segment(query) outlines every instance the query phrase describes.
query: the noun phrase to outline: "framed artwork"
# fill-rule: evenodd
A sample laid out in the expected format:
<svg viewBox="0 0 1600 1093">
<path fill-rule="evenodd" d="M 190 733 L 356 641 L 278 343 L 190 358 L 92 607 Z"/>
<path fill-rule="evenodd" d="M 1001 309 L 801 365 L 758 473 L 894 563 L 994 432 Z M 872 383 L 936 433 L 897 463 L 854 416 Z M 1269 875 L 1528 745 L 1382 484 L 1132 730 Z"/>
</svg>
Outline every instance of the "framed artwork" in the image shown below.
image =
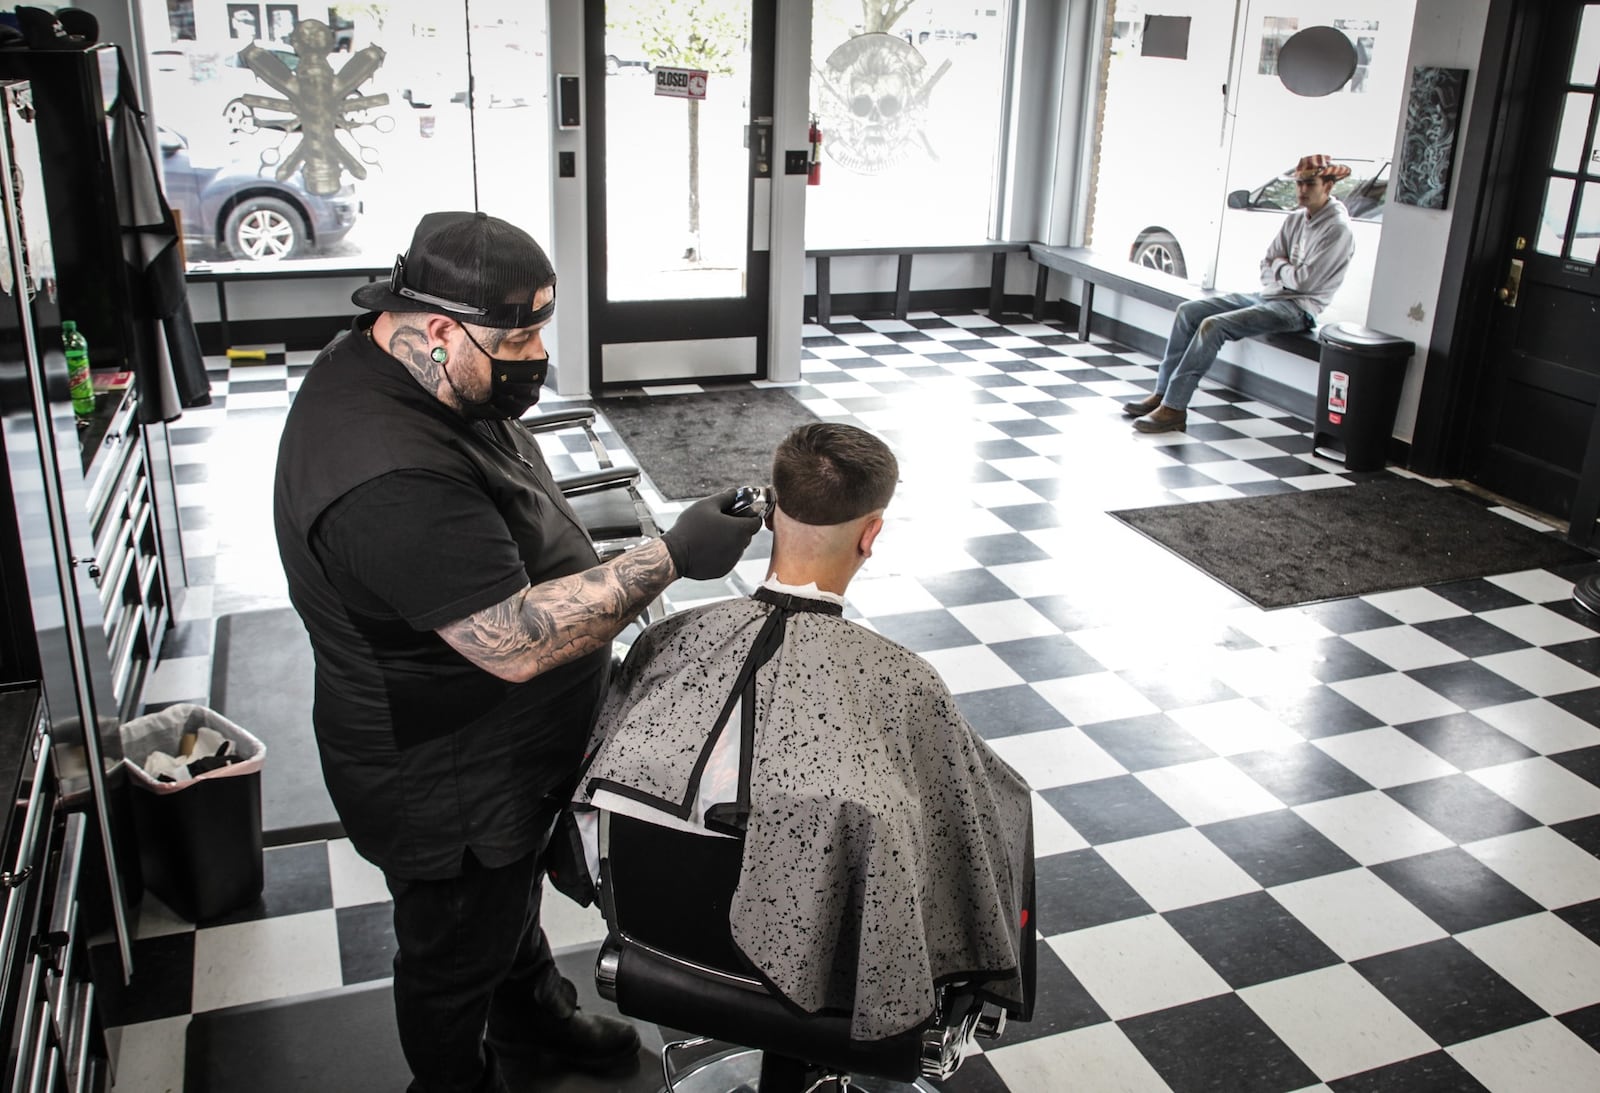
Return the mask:
<svg viewBox="0 0 1600 1093">
<path fill-rule="evenodd" d="M 251 4 L 229 3 L 226 8 L 228 17 L 230 38 L 248 41 L 259 39 L 261 35 L 261 8 L 259 4 Z"/>
<path fill-rule="evenodd" d="M 1395 201 L 1423 208 L 1442 209 L 1447 207 L 1456 141 L 1464 98 L 1467 70 L 1415 65 L 1406 106 L 1405 132 L 1396 177 Z"/>
<path fill-rule="evenodd" d="M 286 43 L 292 30 L 298 22 L 298 5 L 290 4 L 269 4 L 265 6 L 268 36 L 272 41 Z"/>
</svg>

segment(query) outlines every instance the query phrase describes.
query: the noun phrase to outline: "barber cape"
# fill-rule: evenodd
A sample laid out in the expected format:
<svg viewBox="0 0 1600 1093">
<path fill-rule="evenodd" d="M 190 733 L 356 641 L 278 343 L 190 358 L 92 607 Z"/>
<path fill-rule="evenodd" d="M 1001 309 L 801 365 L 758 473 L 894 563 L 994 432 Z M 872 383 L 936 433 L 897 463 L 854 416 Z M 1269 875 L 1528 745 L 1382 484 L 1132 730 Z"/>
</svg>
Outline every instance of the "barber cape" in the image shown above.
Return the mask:
<svg viewBox="0 0 1600 1093">
<path fill-rule="evenodd" d="M 743 863 L 730 914 L 732 938 L 746 960 L 789 1001 L 806 1012 L 849 1012 L 853 1039 L 881 1040 L 912 1029 L 934 1014 L 936 987 L 951 980 L 981 983 L 980 993 L 1026 1020 L 1032 969 L 1032 832 L 1029 787 L 969 727 L 931 665 L 903 647 L 842 618 L 839 604 L 762 589 L 752 598 L 726 601 L 672 615 L 650 627 L 632 648 L 602 708 L 578 800 L 602 807 L 620 800 L 646 805 L 674 827 L 689 824 L 709 834 L 744 831 Z M 702 785 L 727 765 L 727 740 L 737 743 L 736 786 L 721 796 Z"/>
</svg>

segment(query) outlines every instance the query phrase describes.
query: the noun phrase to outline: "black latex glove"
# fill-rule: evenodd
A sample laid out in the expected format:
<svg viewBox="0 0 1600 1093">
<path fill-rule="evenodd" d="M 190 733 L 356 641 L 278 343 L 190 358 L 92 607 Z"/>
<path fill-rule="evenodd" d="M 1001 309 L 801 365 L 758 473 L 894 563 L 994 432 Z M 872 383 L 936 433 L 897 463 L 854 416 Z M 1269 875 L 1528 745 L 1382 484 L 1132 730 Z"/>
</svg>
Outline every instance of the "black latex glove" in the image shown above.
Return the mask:
<svg viewBox="0 0 1600 1093">
<path fill-rule="evenodd" d="M 723 511 L 732 503 L 736 490 L 731 488 L 695 502 L 680 514 L 671 528 L 661 537 L 669 552 L 678 576 L 696 580 L 710 580 L 725 576 L 738 561 L 754 536 L 762 528 L 762 520 L 755 516 L 732 516 Z"/>
</svg>

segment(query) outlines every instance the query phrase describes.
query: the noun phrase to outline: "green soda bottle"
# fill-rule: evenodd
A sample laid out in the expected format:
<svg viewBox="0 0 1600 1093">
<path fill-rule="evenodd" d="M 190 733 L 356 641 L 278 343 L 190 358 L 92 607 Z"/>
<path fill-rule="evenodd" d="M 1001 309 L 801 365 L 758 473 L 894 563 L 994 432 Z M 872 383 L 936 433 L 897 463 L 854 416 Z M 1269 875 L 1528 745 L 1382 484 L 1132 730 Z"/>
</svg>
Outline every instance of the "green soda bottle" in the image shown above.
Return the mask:
<svg viewBox="0 0 1600 1093">
<path fill-rule="evenodd" d="M 96 405 L 87 342 L 74 321 L 65 319 L 62 324 L 64 348 L 68 366 L 69 386 L 74 413 L 81 417 L 92 415 Z"/>
</svg>

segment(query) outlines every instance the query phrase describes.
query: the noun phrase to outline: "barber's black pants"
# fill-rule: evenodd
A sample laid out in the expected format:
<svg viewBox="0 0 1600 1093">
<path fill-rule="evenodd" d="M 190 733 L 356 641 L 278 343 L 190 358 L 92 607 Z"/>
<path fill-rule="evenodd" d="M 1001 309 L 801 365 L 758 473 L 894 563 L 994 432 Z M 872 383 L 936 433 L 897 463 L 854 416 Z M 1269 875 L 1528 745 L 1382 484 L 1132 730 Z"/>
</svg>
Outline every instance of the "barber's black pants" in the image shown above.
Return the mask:
<svg viewBox="0 0 1600 1093">
<path fill-rule="evenodd" d="M 491 1013 L 497 1028 L 516 1028 L 537 1012 L 563 1019 L 574 1011 L 573 987 L 561 980 L 539 921 L 540 851 L 508 866 L 485 869 L 468 850 L 461 875 L 445 880 L 386 879 L 394 900 L 394 922 L 398 948 L 394 963 L 394 992 L 400 1043 L 414 1076 L 408 1093 L 497 1093 L 505 1088 L 493 1051 L 482 1042 Z"/>
</svg>

